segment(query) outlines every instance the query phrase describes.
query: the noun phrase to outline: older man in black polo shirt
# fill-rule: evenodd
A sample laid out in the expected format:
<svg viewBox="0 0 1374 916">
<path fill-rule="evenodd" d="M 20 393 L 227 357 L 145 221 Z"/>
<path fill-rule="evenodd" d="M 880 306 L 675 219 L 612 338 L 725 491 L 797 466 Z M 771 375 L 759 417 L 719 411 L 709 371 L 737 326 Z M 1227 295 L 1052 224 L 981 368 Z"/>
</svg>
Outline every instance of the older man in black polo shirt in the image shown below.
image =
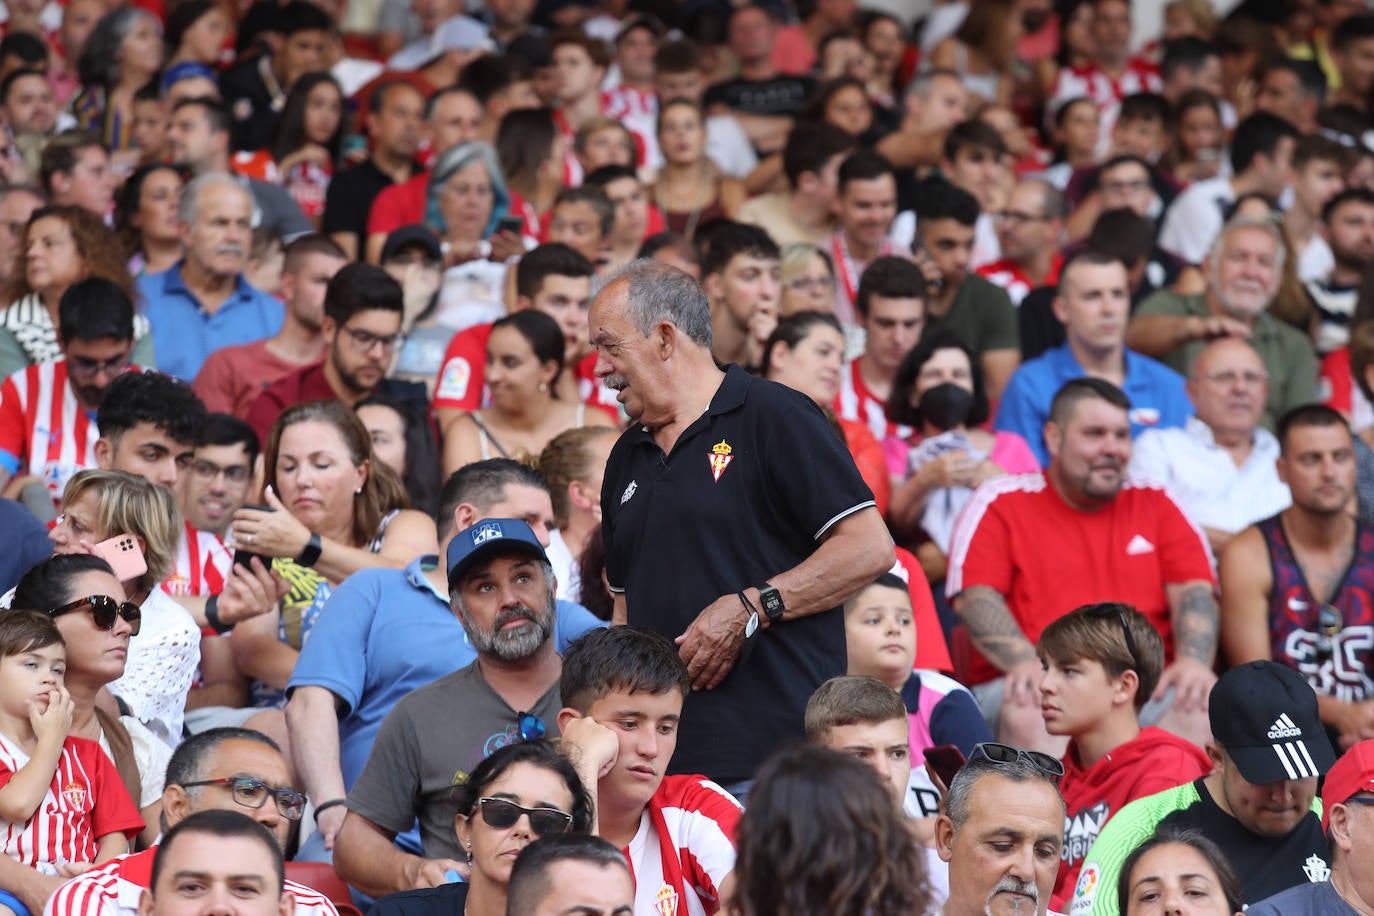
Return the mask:
<svg viewBox="0 0 1374 916">
<path fill-rule="evenodd" d="M 596 374 L 615 390 L 633 423 L 616 444 L 605 471 L 602 498 L 607 577 L 615 595 L 617 619 L 650 628 L 678 641 L 695 689 L 684 710 L 673 772 L 704 773 L 730 788 L 748 779 L 766 755 L 785 742 L 802 739 L 805 701 L 823 681 L 846 671 L 842 602 L 894 563 L 893 543 L 845 445 L 810 398 L 775 383 L 753 378 L 735 364 L 722 371 L 713 361 L 711 321 L 707 297 L 690 277 L 657 261 L 633 262 L 600 292 L 589 315 L 591 341 L 598 354 Z"/>
</svg>

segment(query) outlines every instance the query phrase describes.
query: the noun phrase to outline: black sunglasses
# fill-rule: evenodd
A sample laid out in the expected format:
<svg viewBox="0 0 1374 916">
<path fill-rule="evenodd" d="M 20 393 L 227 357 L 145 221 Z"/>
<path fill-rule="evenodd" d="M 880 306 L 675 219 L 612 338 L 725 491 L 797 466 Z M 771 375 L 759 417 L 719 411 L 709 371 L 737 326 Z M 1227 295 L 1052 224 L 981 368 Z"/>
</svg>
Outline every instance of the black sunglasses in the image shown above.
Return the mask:
<svg viewBox="0 0 1374 916">
<path fill-rule="evenodd" d="M 83 597 L 57 608 L 48 611 L 49 616 L 55 618 L 65 613 L 89 606 L 95 624 L 102 630 L 112 630 L 118 618 L 122 618 L 130 624 L 130 636 L 138 635 L 141 625 L 141 610 L 138 605 L 128 602 L 118 602 L 110 596 L 99 595 Z"/>
<path fill-rule="evenodd" d="M 1316 640 L 1314 646 L 1314 651 L 1317 660 L 1320 664 L 1331 658 L 1334 653 L 1334 638 L 1344 629 L 1344 620 L 1342 612 L 1332 604 L 1326 602 L 1318 609 Z"/>
<path fill-rule="evenodd" d="M 1065 771 L 1061 761 L 1046 753 L 1018 748 L 994 742 L 983 742 L 974 746 L 969 756 L 970 761 L 982 757 L 996 764 L 1005 765 L 1020 762 L 1028 762 L 1047 777 L 1057 786 Z"/>
<path fill-rule="evenodd" d="M 528 816 L 532 831 L 540 837 L 566 833 L 570 829 L 573 820 L 572 815 L 553 808 L 527 808 L 505 799 L 490 797 L 482 797 L 479 801 L 482 818 L 486 824 L 494 829 L 507 829 L 516 824 L 522 814 Z"/>
<path fill-rule="evenodd" d="M 277 810 L 284 817 L 290 820 L 298 820 L 302 817 L 306 803 L 306 795 L 289 787 L 273 787 L 255 778 L 246 776 L 233 776 L 210 780 L 182 783 L 183 788 L 203 786 L 220 786 L 229 788 L 234 802 L 244 807 L 255 809 L 262 808 L 269 796 L 274 797 Z"/>
<path fill-rule="evenodd" d="M 1137 647 L 1128 622 L 1121 605 L 1113 603 L 1104 603 L 1093 606 L 1086 611 L 1086 615 L 1095 619 L 1108 619 L 1114 617 L 1119 621 L 1126 647 L 1132 662 L 1131 670 L 1139 671 L 1140 659 Z"/>
</svg>

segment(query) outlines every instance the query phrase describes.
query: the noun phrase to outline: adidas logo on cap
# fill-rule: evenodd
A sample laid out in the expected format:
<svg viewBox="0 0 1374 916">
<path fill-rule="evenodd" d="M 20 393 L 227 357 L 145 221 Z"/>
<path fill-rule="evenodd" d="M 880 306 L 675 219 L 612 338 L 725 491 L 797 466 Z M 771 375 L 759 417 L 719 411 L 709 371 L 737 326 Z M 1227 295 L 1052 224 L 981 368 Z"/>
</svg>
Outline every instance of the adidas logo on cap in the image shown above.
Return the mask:
<svg viewBox="0 0 1374 916">
<path fill-rule="evenodd" d="M 1294 725 L 1292 721 L 1286 714 L 1282 714 L 1271 726 L 1267 734 L 1269 740 L 1276 740 L 1286 738 L 1302 737 L 1302 730 Z"/>
</svg>

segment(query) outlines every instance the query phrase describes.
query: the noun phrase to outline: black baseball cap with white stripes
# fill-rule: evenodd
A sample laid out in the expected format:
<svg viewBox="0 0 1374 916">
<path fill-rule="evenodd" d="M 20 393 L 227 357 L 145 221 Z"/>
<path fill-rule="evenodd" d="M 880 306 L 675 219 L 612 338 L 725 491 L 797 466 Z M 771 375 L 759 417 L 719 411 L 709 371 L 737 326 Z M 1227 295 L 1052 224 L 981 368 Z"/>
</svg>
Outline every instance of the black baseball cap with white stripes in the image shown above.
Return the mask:
<svg viewBox="0 0 1374 916">
<path fill-rule="evenodd" d="M 1326 773 L 1336 757 L 1319 716 L 1317 696 L 1305 679 L 1291 668 L 1268 660 L 1248 663 L 1228 670 L 1213 687 L 1209 699 L 1209 716 L 1214 739 L 1228 752 L 1245 781 L 1257 785 L 1317 777 Z"/>
</svg>

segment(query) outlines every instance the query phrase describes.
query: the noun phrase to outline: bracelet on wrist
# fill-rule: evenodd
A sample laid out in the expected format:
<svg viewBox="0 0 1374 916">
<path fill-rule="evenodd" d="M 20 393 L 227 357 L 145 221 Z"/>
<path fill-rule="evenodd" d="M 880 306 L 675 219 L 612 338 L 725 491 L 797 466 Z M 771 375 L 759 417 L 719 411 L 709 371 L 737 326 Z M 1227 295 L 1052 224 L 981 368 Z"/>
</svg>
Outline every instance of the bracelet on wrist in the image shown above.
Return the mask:
<svg viewBox="0 0 1374 916">
<path fill-rule="evenodd" d="M 346 798 L 336 798 L 320 803 L 314 808 L 314 813 L 317 819 L 319 815 L 333 807 L 346 805 Z"/>
<path fill-rule="evenodd" d="M 220 619 L 218 613 L 218 600 L 220 596 L 216 594 L 207 599 L 204 612 L 207 623 L 216 633 L 223 635 L 233 630 L 234 623 L 224 624 Z"/>
</svg>

